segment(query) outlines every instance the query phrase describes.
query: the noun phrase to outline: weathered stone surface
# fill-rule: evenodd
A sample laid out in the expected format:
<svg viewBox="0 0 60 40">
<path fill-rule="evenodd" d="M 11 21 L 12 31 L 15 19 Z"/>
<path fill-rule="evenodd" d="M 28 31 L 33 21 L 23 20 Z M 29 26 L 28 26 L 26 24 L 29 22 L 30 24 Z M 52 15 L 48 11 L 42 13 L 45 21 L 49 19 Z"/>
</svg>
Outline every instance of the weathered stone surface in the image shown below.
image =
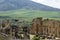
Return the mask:
<svg viewBox="0 0 60 40">
<path fill-rule="evenodd" d="M 30 33 L 33 34 L 39 34 L 49 36 L 60 37 L 60 21 L 51 19 L 44 19 L 40 18 L 37 18 L 33 19 L 32 23 L 32 27 L 30 29 Z"/>
</svg>

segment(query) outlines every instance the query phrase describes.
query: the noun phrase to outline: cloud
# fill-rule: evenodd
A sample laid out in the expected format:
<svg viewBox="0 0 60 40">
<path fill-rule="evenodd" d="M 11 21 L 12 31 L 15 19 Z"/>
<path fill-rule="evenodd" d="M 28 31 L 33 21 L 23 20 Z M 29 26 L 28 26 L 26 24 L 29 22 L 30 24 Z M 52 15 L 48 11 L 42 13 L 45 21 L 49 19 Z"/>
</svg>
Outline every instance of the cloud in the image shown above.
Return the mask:
<svg viewBox="0 0 60 40">
<path fill-rule="evenodd" d="M 56 8 L 59 8 L 60 10 L 60 0 L 32 0 L 32 1 L 43 4 L 49 6 Z"/>
</svg>

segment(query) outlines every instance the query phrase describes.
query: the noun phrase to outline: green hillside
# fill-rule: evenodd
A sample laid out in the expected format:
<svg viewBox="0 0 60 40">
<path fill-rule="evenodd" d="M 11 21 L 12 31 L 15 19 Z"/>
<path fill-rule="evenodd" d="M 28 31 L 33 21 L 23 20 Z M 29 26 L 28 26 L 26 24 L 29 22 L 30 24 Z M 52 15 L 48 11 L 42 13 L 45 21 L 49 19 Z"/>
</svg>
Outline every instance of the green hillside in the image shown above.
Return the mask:
<svg viewBox="0 0 60 40">
<path fill-rule="evenodd" d="M 60 20 L 60 12 L 57 12 L 45 11 L 33 10 L 25 10 L 21 9 L 23 10 L 19 10 L 7 11 L 3 11 L 5 12 L 1 11 L 0 14 L 0 18 L 10 18 L 11 19 L 16 18 L 21 19 L 32 20 L 34 18 L 38 17 L 49 18 L 53 19 Z"/>
</svg>

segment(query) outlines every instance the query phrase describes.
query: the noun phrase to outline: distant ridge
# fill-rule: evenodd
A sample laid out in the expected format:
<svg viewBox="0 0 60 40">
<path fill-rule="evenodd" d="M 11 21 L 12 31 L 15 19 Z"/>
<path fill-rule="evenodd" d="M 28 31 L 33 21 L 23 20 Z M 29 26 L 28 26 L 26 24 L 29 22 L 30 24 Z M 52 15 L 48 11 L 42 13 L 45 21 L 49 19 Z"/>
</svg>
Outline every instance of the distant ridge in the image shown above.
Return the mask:
<svg viewBox="0 0 60 40">
<path fill-rule="evenodd" d="M 0 11 L 5 11 L 18 9 L 29 9 L 36 10 L 49 11 L 60 11 L 60 9 L 54 8 L 41 4 L 34 2 L 30 0 L 5 0 L 1 2 L 0 3 Z"/>
</svg>

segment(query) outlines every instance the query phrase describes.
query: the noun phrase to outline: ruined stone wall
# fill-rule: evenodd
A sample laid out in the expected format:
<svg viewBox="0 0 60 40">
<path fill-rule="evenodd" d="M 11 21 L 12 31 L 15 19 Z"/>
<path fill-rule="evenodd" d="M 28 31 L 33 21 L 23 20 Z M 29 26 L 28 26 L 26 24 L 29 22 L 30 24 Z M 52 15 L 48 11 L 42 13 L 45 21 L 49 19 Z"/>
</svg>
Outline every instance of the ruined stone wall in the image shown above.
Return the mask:
<svg viewBox="0 0 60 40">
<path fill-rule="evenodd" d="M 8 18 L 5 23 L 5 29 L 8 28 L 10 28 L 10 22 Z"/>
<path fill-rule="evenodd" d="M 60 21 L 50 19 L 46 19 L 42 20 L 41 18 L 37 18 L 32 21 L 33 23 L 32 22 L 32 27 L 30 29 L 30 33 L 32 33 L 36 34 L 38 32 L 40 34 L 50 36 L 60 37 Z"/>
<path fill-rule="evenodd" d="M 41 34 L 42 32 L 41 33 L 42 29 L 41 26 L 42 28 L 42 18 L 35 18 L 37 19 L 33 19 L 32 23 L 32 27 L 30 29 L 30 33 L 37 34 Z"/>
</svg>

